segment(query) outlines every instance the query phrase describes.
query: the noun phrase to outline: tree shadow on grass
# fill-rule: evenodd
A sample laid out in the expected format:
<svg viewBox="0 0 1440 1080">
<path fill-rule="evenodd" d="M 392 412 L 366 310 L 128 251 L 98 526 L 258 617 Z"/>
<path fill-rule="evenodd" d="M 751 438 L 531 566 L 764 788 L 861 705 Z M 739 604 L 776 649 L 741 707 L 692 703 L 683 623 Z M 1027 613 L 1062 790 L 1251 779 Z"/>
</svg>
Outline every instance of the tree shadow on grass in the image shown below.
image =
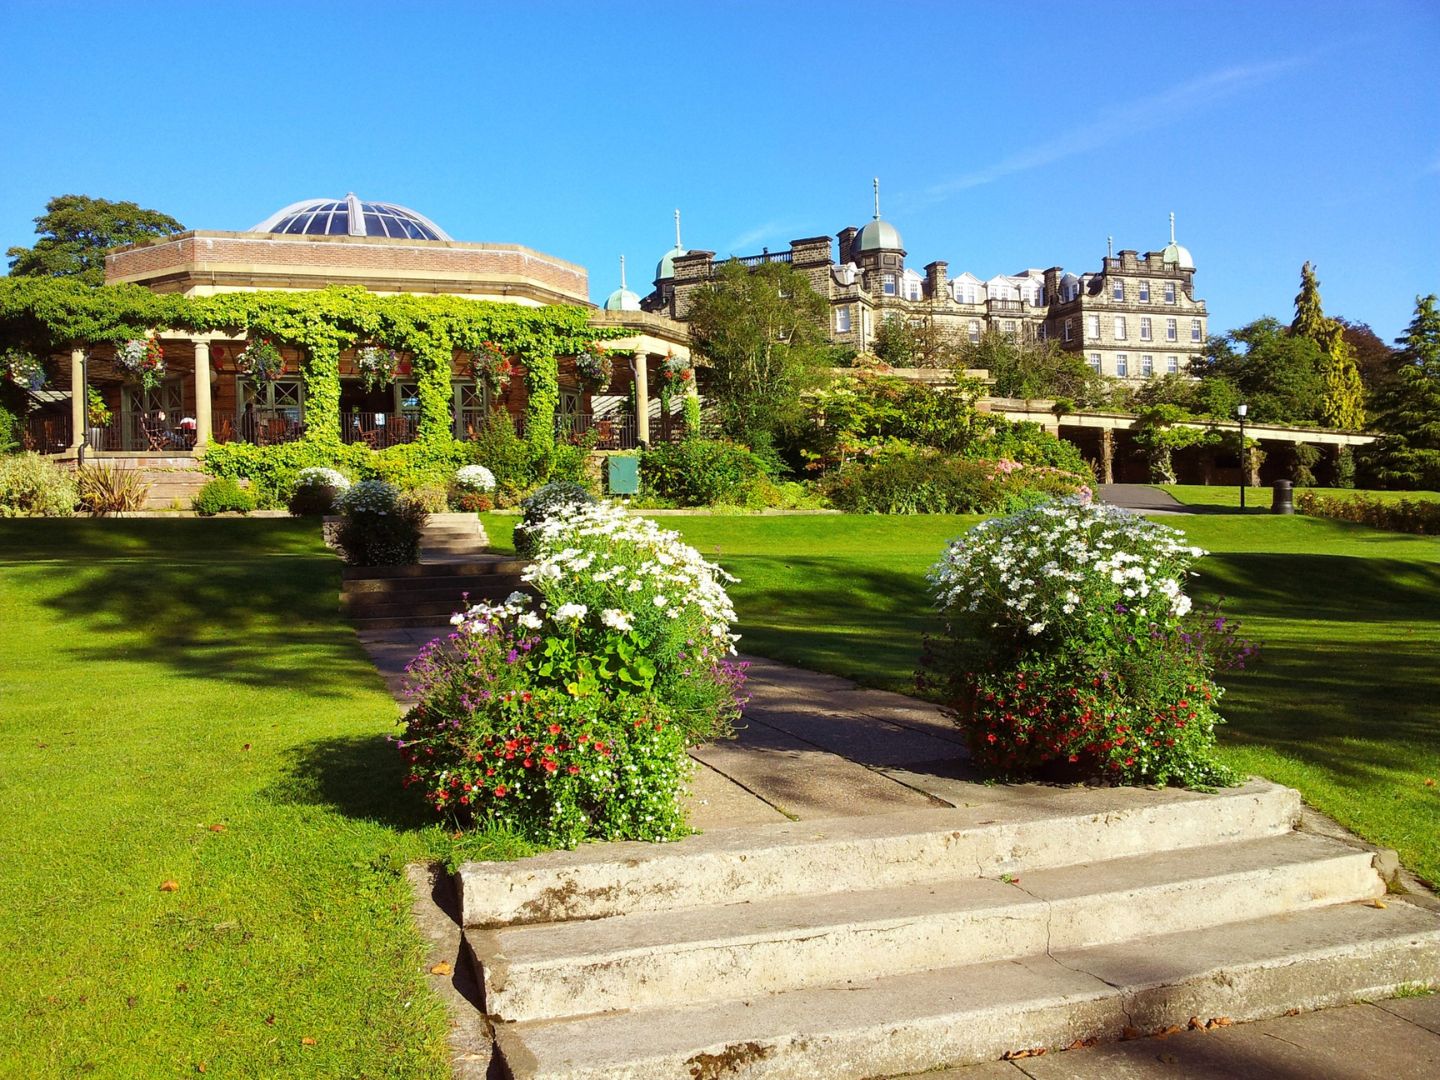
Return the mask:
<svg viewBox="0 0 1440 1080">
<path fill-rule="evenodd" d="M 1236 615 L 1360 622 L 1431 621 L 1440 609 L 1440 563 L 1343 555 L 1227 552 L 1215 554 L 1200 562 L 1200 593 L 1223 593 L 1232 598 Z"/>
<path fill-rule="evenodd" d="M 282 776 L 262 791 L 263 798 L 281 805 L 328 806 L 347 818 L 375 822 L 398 831 L 415 831 L 434 824 L 440 819 L 423 801 L 417 791 L 402 786 L 406 771 L 395 746 L 383 735 L 334 737 L 311 741 L 294 747 L 287 755 Z"/>
<path fill-rule="evenodd" d="M 25 590 L 38 594 L 40 605 L 76 628 L 63 648 L 80 661 L 102 662 L 127 657 L 161 666 L 171 674 L 267 688 L 286 687 L 321 697 L 348 696 L 377 676 L 338 612 L 340 562 L 327 555 L 253 555 L 241 550 L 225 560 L 192 560 L 182 550 L 165 557 L 158 554 L 139 559 L 55 561 L 25 564 L 15 578 Z"/>
</svg>

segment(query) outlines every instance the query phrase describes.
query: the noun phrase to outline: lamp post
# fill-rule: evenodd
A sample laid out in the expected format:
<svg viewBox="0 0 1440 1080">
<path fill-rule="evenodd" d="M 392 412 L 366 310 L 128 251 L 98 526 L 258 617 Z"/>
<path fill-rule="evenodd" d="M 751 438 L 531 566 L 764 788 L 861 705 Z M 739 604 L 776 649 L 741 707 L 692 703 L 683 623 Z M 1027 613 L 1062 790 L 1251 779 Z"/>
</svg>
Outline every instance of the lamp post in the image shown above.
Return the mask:
<svg viewBox="0 0 1440 1080">
<path fill-rule="evenodd" d="M 1240 449 L 1240 507 L 1243 511 L 1246 507 L 1246 489 L 1248 481 L 1248 456 L 1245 435 L 1245 419 L 1248 412 L 1248 404 L 1240 403 L 1236 408 L 1239 425 Z"/>
</svg>

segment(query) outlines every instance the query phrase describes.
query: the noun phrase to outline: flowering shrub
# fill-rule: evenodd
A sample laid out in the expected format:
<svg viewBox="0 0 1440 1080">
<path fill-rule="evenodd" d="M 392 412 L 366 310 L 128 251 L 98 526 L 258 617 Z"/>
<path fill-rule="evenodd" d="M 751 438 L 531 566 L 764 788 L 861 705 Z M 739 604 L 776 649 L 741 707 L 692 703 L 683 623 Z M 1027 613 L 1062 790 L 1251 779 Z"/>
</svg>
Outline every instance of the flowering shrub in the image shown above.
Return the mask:
<svg viewBox="0 0 1440 1080">
<path fill-rule="evenodd" d="M 44 387 L 46 380 L 46 373 L 42 362 L 30 353 L 17 349 L 9 349 L 0 355 L 0 371 L 13 384 L 27 390 L 38 390 Z"/>
<path fill-rule="evenodd" d="M 28 452 L 0 455 L 0 518 L 23 517 L 70 517 L 78 500 L 74 473 L 47 457 Z"/>
<path fill-rule="evenodd" d="M 296 477 L 294 488 L 287 504 L 290 513 L 295 516 L 320 515 L 332 512 L 338 499 L 351 487 L 351 481 L 336 469 L 320 466 L 301 468 Z"/>
<path fill-rule="evenodd" d="M 533 554 L 535 545 L 531 535 L 533 529 L 542 521 L 551 517 L 562 517 L 573 507 L 582 507 L 595 504 L 596 500 L 586 488 L 575 482 L 558 481 L 544 485 L 521 501 L 522 519 L 513 532 L 515 552 L 525 558 Z"/>
<path fill-rule="evenodd" d="M 821 489 L 837 508 L 859 513 L 1009 513 L 1059 496 L 1074 495 L 1090 497 L 1089 477 L 1045 465 L 1031 465 L 1007 459 L 995 460 L 975 459 L 915 448 L 896 442 L 846 464 L 826 475 L 820 482 Z"/>
<path fill-rule="evenodd" d="M 951 705 L 979 764 L 1008 773 L 1055 767 L 1071 776 L 1098 775 L 1126 783 L 1209 785 L 1233 782 L 1230 772 L 1213 760 L 1214 726 L 1223 722 L 1215 706 L 1222 692 L 1212 679 L 1214 668 L 1253 656 L 1253 646 L 1237 645 L 1236 628 L 1211 610 L 1195 617 L 1182 585 L 1194 561 L 1204 554 L 1176 531 L 1116 508 L 1065 500 L 982 523 L 951 544 L 928 576 L 945 623 L 945 634 L 927 641 L 920 679 Z"/>
<path fill-rule="evenodd" d="M 612 378 L 613 360 L 608 352 L 597 343 L 589 346 L 574 359 L 578 376 L 586 385 L 597 390 L 608 386 Z"/>
<path fill-rule="evenodd" d="M 372 566 L 410 564 L 418 561 L 420 536 L 428 515 L 422 506 L 400 496 L 399 488 L 380 480 L 367 480 L 353 485 L 337 500 L 342 519 L 336 534 L 336 541 L 350 565 Z"/>
<path fill-rule="evenodd" d="M 1401 499 L 1391 502 L 1362 495 L 1338 497 L 1321 495 L 1306 491 L 1296 496 L 1296 505 L 1302 514 L 1350 521 L 1380 529 L 1426 535 L 1440 535 L 1440 501 Z"/>
<path fill-rule="evenodd" d="M 743 703 L 744 665 L 733 662 L 732 608 L 723 584 L 728 577 L 673 534 L 613 506 L 559 503 L 566 516 L 539 520 L 533 529 L 537 555 L 524 577 L 538 597 L 516 592 L 503 604 L 480 604 L 453 618 L 454 633 L 427 646 L 408 669 L 415 702 L 398 743 L 409 770 L 406 784 L 420 784 L 430 805 L 463 819 L 502 821 L 540 843 L 570 845 L 587 838 L 671 840 L 686 831 L 679 801 L 689 766 L 687 746 L 727 734 Z"/>
<path fill-rule="evenodd" d="M 492 471 L 482 465 L 476 464 L 463 466 L 455 472 L 454 482 L 456 486 L 466 490 L 485 493 L 495 491 L 496 481 Z"/>
<path fill-rule="evenodd" d="M 159 386 L 165 372 L 164 353 L 159 341 L 150 337 L 128 340 L 115 351 L 115 365 L 122 371 L 139 382 L 145 390 L 153 390 Z"/>
<path fill-rule="evenodd" d="M 389 385 L 394 382 L 399 369 L 399 355 L 393 350 L 372 345 L 361 347 L 356 356 L 356 365 L 362 382 L 367 391 Z"/>
<path fill-rule="evenodd" d="M 279 378 L 283 372 L 284 364 L 281 352 L 270 340 L 263 338 L 251 338 L 245 348 L 235 356 L 236 371 L 260 382 L 271 382 Z"/>
</svg>

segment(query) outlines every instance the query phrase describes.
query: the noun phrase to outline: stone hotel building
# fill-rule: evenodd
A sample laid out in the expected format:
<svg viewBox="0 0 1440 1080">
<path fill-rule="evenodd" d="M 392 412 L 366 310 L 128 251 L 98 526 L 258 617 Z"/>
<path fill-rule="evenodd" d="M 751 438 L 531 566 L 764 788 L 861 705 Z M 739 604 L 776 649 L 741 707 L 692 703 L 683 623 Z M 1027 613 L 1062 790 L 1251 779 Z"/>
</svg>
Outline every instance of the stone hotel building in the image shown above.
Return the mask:
<svg viewBox="0 0 1440 1080">
<path fill-rule="evenodd" d="M 863 351 L 870 347 L 883 320 L 895 316 L 917 321 L 930 319 L 973 343 L 988 329 L 1028 339 L 1049 339 L 1085 357 L 1094 370 L 1129 382 L 1185 370 L 1204 350 L 1208 332 L 1205 302 L 1194 295 L 1194 263 L 1189 251 L 1175 242 L 1173 213 L 1170 222 L 1170 242 L 1162 249 L 1141 254 L 1134 250 L 1107 253 L 1098 272 L 1074 274 L 1055 266 L 982 279 L 969 271 L 952 277 L 946 261 L 929 262 L 922 273 L 906 265 L 907 251 L 898 229 L 880 216 L 877 187 L 874 219 L 862 228 L 846 227 L 836 235 L 792 240 L 789 251 L 747 256 L 740 261 L 752 266 L 769 261 L 787 262 L 807 275 L 818 292 L 830 301 L 831 340 Z M 676 245 L 659 261 L 653 291 L 639 302 L 641 309 L 684 321 L 690 292 L 708 282 L 724 261 L 708 250 L 686 250 L 680 245 L 678 223 Z"/>
</svg>

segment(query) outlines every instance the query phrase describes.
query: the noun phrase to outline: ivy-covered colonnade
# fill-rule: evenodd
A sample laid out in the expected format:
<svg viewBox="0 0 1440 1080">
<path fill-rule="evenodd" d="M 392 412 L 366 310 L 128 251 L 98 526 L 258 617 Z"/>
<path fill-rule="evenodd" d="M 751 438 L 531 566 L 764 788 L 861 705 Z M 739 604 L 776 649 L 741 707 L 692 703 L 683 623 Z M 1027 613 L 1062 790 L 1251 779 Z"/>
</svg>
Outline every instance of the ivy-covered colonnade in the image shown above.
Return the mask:
<svg viewBox="0 0 1440 1080">
<path fill-rule="evenodd" d="M 142 356 L 146 342 L 161 341 L 169 362 L 193 378 L 194 446 L 199 451 L 215 437 L 213 370 L 239 373 L 254 383 L 286 377 L 304 387 L 304 440 L 326 444 L 342 440 L 342 373 L 352 377 L 366 366 L 389 382 L 401 373 L 414 396 L 417 441 L 451 439 L 457 432 L 457 380 L 473 380 L 489 409 L 505 409 L 521 419 L 526 438 L 538 447 L 553 444 L 563 371 L 568 385 L 589 391 L 628 394 L 642 438 L 648 436 L 648 370 L 655 341 L 646 331 L 577 306 L 557 305 L 534 307 L 444 295 L 376 294 L 354 286 L 295 292 L 263 291 L 200 296 L 161 294 L 130 284 L 91 287 L 63 279 L 11 278 L 0 281 L 0 346 L 7 356 L 40 358 L 53 385 L 69 385 L 72 448 L 79 449 L 87 426 L 87 360 L 108 372 L 121 370 L 119 360 Z M 135 382 L 148 376 L 132 367 L 125 374 Z"/>
</svg>

